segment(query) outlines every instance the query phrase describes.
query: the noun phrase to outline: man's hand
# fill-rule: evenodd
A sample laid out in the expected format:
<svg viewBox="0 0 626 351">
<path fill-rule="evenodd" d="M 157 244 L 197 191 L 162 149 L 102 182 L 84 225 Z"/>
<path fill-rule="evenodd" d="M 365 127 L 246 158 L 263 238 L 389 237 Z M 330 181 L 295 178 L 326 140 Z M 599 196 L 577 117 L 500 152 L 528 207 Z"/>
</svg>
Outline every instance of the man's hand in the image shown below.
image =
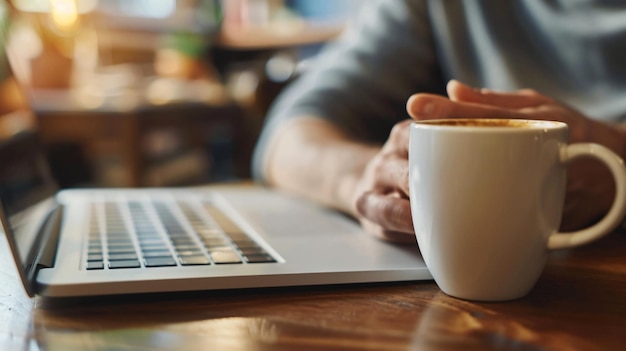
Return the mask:
<svg viewBox="0 0 626 351">
<path fill-rule="evenodd" d="M 414 242 L 415 240 L 409 201 L 408 165 L 409 128 L 411 120 L 406 120 L 395 125 L 389 138 L 380 151 L 367 165 L 356 190 L 354 202 L 357 216 L 366 230 L 386 240 L 397 242 Z"/>
<path fill-rule="evenodd" d="M 447 90 L 449 98 L 437 95 L 427 94 L 415 94 L 407 101 L 407 111 L 414 118 L 419 120 L 428 119 L 453 118 L 499 118 L 545 120 L 561 121 L 568 124 L 570 133 L 570 142 L 576 142 L 591 141 L 592 135 L 605 132 L 607 126 L 601 123 L 592 121 L 576 111 L 550 98 L 530 89 L 526 89 L 513 92 L 497 92 L 485 89 L 474 89 L 454 80 L 448 83 Z"/>
<path fill-rule="evenodd" d="M 514 92 L 501 93 L 483 89 L 474 89 L 452 80 L 447 87 L 449 99 L 441 96 L 429 94 L 415 94 L 407 101 L 407 111 L 414 119 L 471 118 L 506 118 L 562 121 L 568 124 L 570 132 L 570 142 L 595 142 L 608 147 L 623 157 L 626 143 L 624 135 L 616 127 L 589 119 L 578 112 L 552 99 L 532 90 L 521 90 Z M 586 226 L 606 213 L 612 202 L 614 194 L 614 185 L 609 172 L 595 160 L 576 160 L 568 168 L 568 178 L 567 195 L 562 230 L 572 230 Z"/>
</svg>

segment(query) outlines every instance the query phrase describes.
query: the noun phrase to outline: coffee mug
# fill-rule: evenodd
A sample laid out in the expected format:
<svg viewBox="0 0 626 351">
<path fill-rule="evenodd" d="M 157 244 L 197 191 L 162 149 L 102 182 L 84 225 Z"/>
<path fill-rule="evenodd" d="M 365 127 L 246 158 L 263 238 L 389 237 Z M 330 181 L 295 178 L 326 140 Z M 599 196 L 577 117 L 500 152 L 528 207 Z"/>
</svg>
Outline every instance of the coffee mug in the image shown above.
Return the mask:
<svg viewBox="0 0 626 351">
<path fill-rule="evenodd" d="M 550 250 L 578 246 L 599 238 L 613 230 L 622 221 L 626 207 L 626 172 L 621 158 L 607 148 L 597 144 L 587 143 L 568 144 L 568 126 L 562 122 L 500 119 L 452 119 L 413 122 L 410 127 L 409 170 L 410 203 L 416 237 L 422 255 L 435 281 L 442 290 L 449 295 L 464 299 L 482 301 L 499 301 L 520 298 L 530 291 L 540 276 Z M 573 159 L 585 156 L 599 158 L 610 170 L 616 182 L 616 195 L 612 206 L 604 218 L 591 227 L 571 233 L 558 233 L 564 203 L 566 180 L 566 164 Z"/>
</svg>

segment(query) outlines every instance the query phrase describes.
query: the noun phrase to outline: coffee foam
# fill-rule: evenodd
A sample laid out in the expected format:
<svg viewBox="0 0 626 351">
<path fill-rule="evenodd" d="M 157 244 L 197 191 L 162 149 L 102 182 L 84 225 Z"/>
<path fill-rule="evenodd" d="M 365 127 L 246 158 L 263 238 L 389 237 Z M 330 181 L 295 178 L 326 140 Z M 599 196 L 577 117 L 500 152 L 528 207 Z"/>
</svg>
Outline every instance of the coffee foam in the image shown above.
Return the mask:
<svg viewBox="0 0 626 351">
<path fill-rule="evenodd" d="M 445 120 L 439 120 L 419 121 L 418 124 L 424 124 L 440 126 L 478 127 L 496 127 L 519 128 L 552 128 L 557 127 L 561 124 L 557 122 L 547 121 L 512 119 L 447 119 Z"/>
</svg>

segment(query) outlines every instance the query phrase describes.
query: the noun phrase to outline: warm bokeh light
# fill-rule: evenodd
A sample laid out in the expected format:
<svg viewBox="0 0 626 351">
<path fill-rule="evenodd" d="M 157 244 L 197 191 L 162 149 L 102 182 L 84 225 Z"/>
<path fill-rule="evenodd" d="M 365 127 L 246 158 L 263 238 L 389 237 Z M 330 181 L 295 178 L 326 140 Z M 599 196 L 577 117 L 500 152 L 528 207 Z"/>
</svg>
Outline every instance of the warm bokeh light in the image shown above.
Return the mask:
<svg viewBox="0 0 626 351">
<path fill-rule="evenodd" d="M 76 3 L 74 0 L 50 0 L 51 9 L 50 14 L 53 21 L 58 28 L 64 30 L 70 30 L 76 27 L 78 20 L 78 11 Z"/>
<path fill-rule="evenodd" d="M 22 12 L 31 13 L 50 13 L 52 5 L 50 0 L 11 0 L 16 9 Z M 78 14 L 82 14 L 92 12 L 98 5 L 98 0 L 74 0 L 75 4 Z"/>
</svg>

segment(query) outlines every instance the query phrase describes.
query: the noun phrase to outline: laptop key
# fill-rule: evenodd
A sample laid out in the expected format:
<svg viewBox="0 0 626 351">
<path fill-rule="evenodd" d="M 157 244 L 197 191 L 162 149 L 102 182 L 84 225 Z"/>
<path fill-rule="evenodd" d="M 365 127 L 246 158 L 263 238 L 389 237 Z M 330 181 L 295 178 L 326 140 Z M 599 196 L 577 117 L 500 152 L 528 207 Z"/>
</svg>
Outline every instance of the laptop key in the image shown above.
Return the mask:
<svg viewBox="0 0 626 351">
<path fill-rule="evenodd" d="M 91 261 L 93 262 L 88 262 L 86 268 L 88 270 L 99 270 L 104 269 L 104 263 L 101 261 Z"/>
<path fill-rule="evenodd" d="M 102 261 L 103 259 L 103 255 L 101 254 L 90 254 L 92 253 L 88 254 L 87 260 L 91 262 L 92 261 Z"/>
<path fill-rule="evenodd" d="M 145 258 L 144 261 L 146 267 L 159 267 L 172 266 L 176 266 L 177 264 L 173 257 L 157 257 L 155 258 Z"/>
<path fill-rule="evenodd" d="M 199 249 L 183 250 L 178 250 L 178 248 L 177 247 L 177 252 L 179 256 L 192 256 L 201 255 L 205 252 L 204 251 Z"/>
<path fill-rule="evenodd" d="M 143 254 L 144 258 L 148 258 L 165 257 L 170 257 L 172 256 L 169 250 L 160 250 L 158 251 L 143 251 Z"/>
<path fill-rule="evenodd" d="M 257 246 L 255 247 L 239 247 L 239 249 L 245 256 L 256 254 L 267 254 L 265 250 L 262 248 Z"/>
<path fill-rule="evenodd" d="M 250 263 L 272 263 L 277 261 L 274 258 L 267 254 L 251 254 L 245 256 L 247 262 Z"/>
<path fill-rule="evenodd" d="M 118 239 L 107 238 L 107 244 L 110 245 L 117 245 L 121 246 L 126 245 L 131 245 L 133 244 L 130 238 Z"/>
<path fill-rule="evenodd" d="M 203 255 L 195 255 L 191 256 L 179 256 L 179 260 L 181 264 L 181 265 L 185 266 L 192 265 L 207 265 L 211 264 L 209 258 Z"/>
<path fill-rule="evenodd" d="M 137 255 L 134 253 L 126 253 L 124 254 L 109 254 L 108 257 L 109 261 L 117 261 L 132 260 L 137 259 Z"/>
<path fill-rule="evenodd" d="M 195 242 L 190 238 L 186 239 L 173 239 L 171 240 L 173 244 L 177 246 L 181 246 L 188 245 L 195 246 Z"/>
<path fill-rule="evenodd" d="M 202 239 L 203 243 L 208 247 L 217 246 L 229 245 L 229 241 L 227 239 L 223 238 L 214 238 L 206 239 L 208 238 L 204 238 Z"/>
<path fill-rule="evenodd" d="M 237 246 L 242 247 L 251 247 L 258 246 L 252 239 L 246 238 L 245 239 L 237 238 L 238 239 L 233 239 L 233 241 Z"/>
<path fill-rule="evenodd" d="M 164 243 L 161 244 L 147 245 L 140 244 L 142 251 L 159 251 L 168 250 L 168 248 L 166 244 Z"/>
<path fill-rule="evenodd" d="M 242 263 L 241 259 L 239 255 L 233 251 L 214 251 L 210 253 L 211 259 L 217 264 L 225 264 Z"/>
<path fill-rule="evenodd" d="M 132 249 L 109 249 L 109 255 L 113 255 L 113 254 L 117 255 L 128 254 L 135 254 L 136 250 L 135 252 L 134 248 Z"/>
<path fill-rule="evenodd" d="M 111 269 L 132 268 L 140 268 L 141 266 L 138 260 L 121 260 L 119 261 L 110 261 L 109 264 L 109 268 Z"/>
</svg>

